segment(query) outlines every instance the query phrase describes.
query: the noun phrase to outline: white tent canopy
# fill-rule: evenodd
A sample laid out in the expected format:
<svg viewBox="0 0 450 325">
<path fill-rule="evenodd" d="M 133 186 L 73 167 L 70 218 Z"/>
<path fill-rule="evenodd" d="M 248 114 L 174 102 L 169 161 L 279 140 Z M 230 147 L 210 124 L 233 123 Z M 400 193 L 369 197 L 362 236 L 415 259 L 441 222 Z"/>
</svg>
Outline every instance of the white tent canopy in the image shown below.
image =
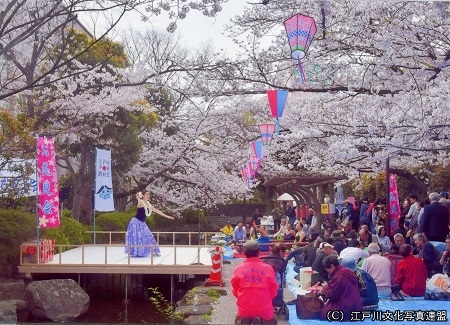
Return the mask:
<svg viewBox="0 0 450 325">
<path fill-rule="evenodd" d="M 287 193 L 284 193 L 278 197 L 277 200 L 280 201 L 294 201 L 294 199 L 291 195 Z"/>
<path fill-rule="evenodd" d="M 280 201 L 293 201 L 293 205 L 295 208 L 296 204 L 296 203 L 294 199 L 291 195 L 287 193 L 284 193 L 278 197 L 277 200 Z"/>
</svg>

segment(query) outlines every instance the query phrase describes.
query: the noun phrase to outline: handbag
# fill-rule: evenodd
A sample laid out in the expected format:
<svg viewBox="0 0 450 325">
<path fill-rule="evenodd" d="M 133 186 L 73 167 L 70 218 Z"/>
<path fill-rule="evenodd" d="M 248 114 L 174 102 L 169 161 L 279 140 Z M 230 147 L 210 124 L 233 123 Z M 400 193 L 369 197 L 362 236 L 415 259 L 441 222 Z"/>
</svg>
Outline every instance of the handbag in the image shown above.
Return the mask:
<svg viewBox="0 0 450 325">
<path fill-rule="evenodd" d="M 296 304 L 296 313 L 298 318 L 305 319 L 315 319 L 319 318 L 320 313 L 324 306 L 323 300 L 318 297 L 317 294 L 309 292 L 304 295 L 297 295 Z"/>
</svg>

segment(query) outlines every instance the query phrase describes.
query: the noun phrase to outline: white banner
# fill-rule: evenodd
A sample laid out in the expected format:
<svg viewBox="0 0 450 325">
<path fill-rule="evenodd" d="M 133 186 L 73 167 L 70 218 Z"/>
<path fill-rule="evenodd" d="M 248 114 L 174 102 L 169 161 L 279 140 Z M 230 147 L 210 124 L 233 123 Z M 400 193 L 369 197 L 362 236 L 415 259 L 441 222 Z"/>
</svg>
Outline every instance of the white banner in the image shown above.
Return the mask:
<svg viewBox="0 0 450 325">
<path fill-rule="evenodd" d="M 114 211 L 114 205 L 112 183 L 111 155 L 111 151 L 96 148 L 96 163 L 95 186 L 95 190 L 94 209 L 98 211 Z"/>
<path fill-rule="evenodd" d="M 0 168 L 0 196 L 6 196 L 11 190 L 16 197 L 37 196 L 37 186 L 35 166 L 36 166 L 36 160 L 31 160 L 13 159 L 10 163 L 6 163 L 2 170 Z M 34 172 L 30 176 L 26 178 L 22 177 L 20 172 L 16 171 L 26 167 L 27 164 L 33 168 Z M 0 156 L 0 161 L 2 159 Z"/>
</svg>

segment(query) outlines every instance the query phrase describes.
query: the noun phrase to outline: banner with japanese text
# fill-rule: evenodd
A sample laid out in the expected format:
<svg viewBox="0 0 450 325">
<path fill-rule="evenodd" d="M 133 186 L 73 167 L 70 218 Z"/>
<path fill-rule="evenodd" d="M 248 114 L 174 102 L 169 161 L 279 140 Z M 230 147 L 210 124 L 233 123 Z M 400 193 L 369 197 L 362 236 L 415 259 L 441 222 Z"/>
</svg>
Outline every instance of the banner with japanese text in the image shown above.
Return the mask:
<svg viewBox="0 0 450 325">
<path fill-rule="evenodd" d="M 389 177 L 389 211 L 391 222 L 391 229 L 393 230 L 397 228 L 398 226 L 398 221 L 401 215 L 400 205 L 399 204 L 398 191 L 397 186 L 396 177 L 394 174 L 390 174 Z"/>
<path fill-rule="evenodd" d="M 114 205 L 112 184 L 111 159 L 111 151 L 96 148 L 96 163 L 95 186 L 95 192 L 94 209 L 97 211 L 114 211 Z"/>
<path fill-rule="evenodd" d="M 36 159 L 38 184 L 38 206 L 39 228 L 54 228 L 60 226 L 59 209 L 59 195 L 57 174 L 56 167 L 56 159 L 54 142 L 54 138 L 44 137 L 37 137 Z"/>
</svg>

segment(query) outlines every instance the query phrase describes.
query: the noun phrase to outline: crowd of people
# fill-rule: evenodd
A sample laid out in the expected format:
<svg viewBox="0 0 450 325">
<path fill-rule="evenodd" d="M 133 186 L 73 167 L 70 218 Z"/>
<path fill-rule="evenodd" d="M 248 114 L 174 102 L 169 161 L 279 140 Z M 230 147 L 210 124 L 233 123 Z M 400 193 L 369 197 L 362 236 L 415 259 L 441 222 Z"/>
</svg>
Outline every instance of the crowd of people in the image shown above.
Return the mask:
<svg viewBox="0 0 450 325">
<path fill-rule="evenodd" d="M 393 230 L 391 236 L 387 236 L 382 201 L 371 203 L 364 198 L 358 208 L 350 202 L 344 200 L 342 213 L 336 222 L 328 218 L 320 227 L 317 223 L 317 213 L 312 209 L 308 218 L 291 222 L 290 218 L 281 218 L 277 234 L 293 234 L 293 240 L 306 241 L 306 245 L 293 246 L 292 250 L 287 252 L 287 260 L 294 258 L 296 272 L 303 267 L 311 267 L 316 275 L 312 282 L 314 290 L 323 297 L 325 304 L 320 317 L 327 320 L 327 311 L 340 310 L 345 314 L 344 320 L 350 320 L 350 311 L 357 311 L 376 306 L 381 296 L 395 300 L 402 300 L 411 296 L 433 299 L 426 292 L 426 280 L 438 273 L 450 274 L 450 237 L 449 233 L 450 205 L 447 192 L 433 192 L 422 202 L 416 194 L 411 194 L 404 202 L 398 228 Z M 284 253 L 284 248 L 278 248 L 275 254 Z M 273 318 L 264 316 L 264 320 L 273 322 Z M 241 314 L 237 318 L 246 320 L 245 315 Z M 234 291 L 235 295 L 239 298 L 238 291 Z"/>
</svg>

